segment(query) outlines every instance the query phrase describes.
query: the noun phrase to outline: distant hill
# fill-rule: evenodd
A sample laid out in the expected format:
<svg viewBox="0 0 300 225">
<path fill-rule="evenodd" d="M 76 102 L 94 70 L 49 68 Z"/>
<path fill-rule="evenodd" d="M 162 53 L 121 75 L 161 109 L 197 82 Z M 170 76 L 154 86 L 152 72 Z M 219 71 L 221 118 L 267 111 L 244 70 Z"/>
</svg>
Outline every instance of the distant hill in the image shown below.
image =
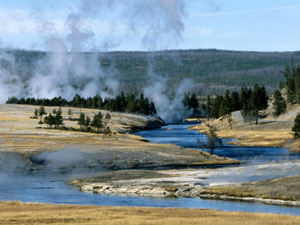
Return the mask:
<svg viewBox="0 0 300 225">
<path fill-rule="evenodd" d="M 180 81 L 185 78 L 190 78 L 194 80 L 197 86 L 196 92 L 201 95 L 214 94 L 221 94 L 227 89 L 238 89 L 243 85 L 251 86 L 255 83 L 267 86 L 268 91 L 272 91 L 277 88 L 280 82 L 284 80 L 280 71 L 293 60 L 296 64 L 300 62 L 300 52 L 256 52 L 234 51 L 217 50 L 213 49 L 203 50 L 180 50 L 149 52 L 118 52 L 96 53 L 73 53 L 87 55 L 96 54 L 103 69 L 107 74 L 113 69 L 118 74 L 117 78 L 121 83 L 122 88 L 128 91 L 134 91 L 139 87 L 145 86 L 152 77 L 147 75 L 150 63 L 151 64 L 153 73 L 169 78 L 168 84 L 169 88 Z M 50 53 L 16 50 L 9 51 L 10 55 L 14 55 L 16 64 L 20 65 L 18 68 L 23 81 L 31 75 L 32 69 L 38 60 L 43 58 Z M 3 59 L 0 64 L 5 66 Z"/>
</svg>

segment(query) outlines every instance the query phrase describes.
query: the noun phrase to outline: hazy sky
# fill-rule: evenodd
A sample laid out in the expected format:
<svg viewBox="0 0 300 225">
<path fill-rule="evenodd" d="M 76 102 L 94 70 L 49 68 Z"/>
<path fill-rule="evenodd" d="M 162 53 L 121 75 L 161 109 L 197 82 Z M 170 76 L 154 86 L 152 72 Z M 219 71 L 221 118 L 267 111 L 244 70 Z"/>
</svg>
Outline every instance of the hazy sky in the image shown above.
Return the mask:
<svg viewBox="0 0 300 225">
<path fill-rule="evenodd" d="M 162 47 L 170 49 L 186 49 L 209 48 L 236 50 L 279 51 L 285 51 L 300 50 L 300 0 L 184 0 L 185 10 L 182 19 L 184 26 L 181 38 Z M 50 37 L 65 38 L 67 34 L 65 23 L 66 19 L 70 13 L 75 11 L 80 0 L 0 0 L 0 39 L 3 47 L 13 47 L 31 49 L 46 49 L 45 41 Z M 85 21 L 84 29 L 93 32 L 93 41 L 96 46 L 103 46 L 98 49 L 113 50 L 147 50 L 145 46 L 140 43 L 139 30 L 128 32 L 121 16 L 117 16 L 117 10 L 107 8 L 107 10 L 100 15 Z M 153 0 L 139 0 L 143 1 L 155 1 Z"/>
</svg>

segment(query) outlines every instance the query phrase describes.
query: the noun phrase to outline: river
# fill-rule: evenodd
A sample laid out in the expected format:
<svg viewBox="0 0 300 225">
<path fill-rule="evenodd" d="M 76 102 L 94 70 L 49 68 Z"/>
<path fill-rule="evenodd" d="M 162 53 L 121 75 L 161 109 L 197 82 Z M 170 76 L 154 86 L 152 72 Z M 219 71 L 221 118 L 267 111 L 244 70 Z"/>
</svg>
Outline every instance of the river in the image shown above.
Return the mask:
<svg viewBox="0 0 300 225">
<path fill-rule="evenodd" d="M 7 201 L 15 200 L 25 202 L 34 202 L 64 204 L 89 204 L 103 206 L 132 206 L 155 207 L 195 208 L 203 208 L 227 211 L 259 212 L 281 214 L 300 215 L 300 208 L 296 207 L 289 207 L 256 203 L 251 203 L 232 201 L 207 200 L 199 198 L 179 198 L 173 199 L 142 197 L 116 196 L 101 195 L 85 193 L 79 191 L 71 186 L 65 184 L 65 180 L 76 176 L 73 172 L 67 173 L 45 173 L 45 169 L 27 173 L 22 172 L 18 173 L 0 173 L 0 201 Z M 216 154 L 242 160 L 244 164 L 248 166 L 273 164 L 281 168 L 282 163 L 285 164 L 292 162 L 296 159 L 300 159 L 300 154 L 288 154 L 287 149 L 275 148 L 244 148 L 226 145 L 226 140 L 224 140 L 225 145 L 215 151 Z M 205 138 L 205 136 L 200 134 L 196 131 L 186 129 L 191 124 L 173 124 L 156 130 L 146 131 L 142 131 L 136 134 L 156 143 L 170 143 L 185 147 L 197 148 L 197 138 Z M 251 176 L 248 180 L 253 180 L 261 178 L 260 176 Z M 299 174 L 299 170 L 292 165 L 294 169 L 293 173 Z M 272 166 L 273 173 L 269 176 L 281 176 L 277 174 L 274 175 L 274 167 Z M 241 177 L 246 177 L 243 173 Z"/>
</svg>

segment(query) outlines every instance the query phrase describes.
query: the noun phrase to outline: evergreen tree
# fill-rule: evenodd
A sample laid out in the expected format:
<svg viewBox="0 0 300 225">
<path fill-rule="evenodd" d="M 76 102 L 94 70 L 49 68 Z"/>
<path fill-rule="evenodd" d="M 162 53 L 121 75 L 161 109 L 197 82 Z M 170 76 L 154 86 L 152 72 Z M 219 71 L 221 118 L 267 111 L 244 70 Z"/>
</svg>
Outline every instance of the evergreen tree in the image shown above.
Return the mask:
<svg viewBox="0 0 300 225">
<path fill-rule="evenodd" d="M 63 120 L 62 111 L 60 107 L 59 109 L 55 115 L 54 118 L 54 122 L 55 128 L 57 128 L 61 126 L 62 124 L 63 126 Z"/>
<path fill-rule="evenodd" d="M 268 97 L 266 92 L 265 87 L 260 87 L 259 85 L 255 84 L 253 88 L 253 91 L 252 89 L 248 89 L 245 87 L 241 88 L 240 101 L 242 105 L 242 114 L 244 118 L 245 121 L 249 121 L 251 123 L 252 120 L 255 120 L 255 123 L 258 124 L 259 112 L 261 110 L 263 110 L 267 108 L 268 104 Z"/>
<path fill-rule="evenodd" d="M 189 95 L 191 94 L 187 93 L 184 93 L 183 101 L 182 102 L 185 107 L 188 107 L 189 105 Z"/>
<path fill-rule="evenodd" d="M 212 116 L 212 104 L 211 100 L 210 95 L 207 96 L 206 109 L 206 114 L 208 119 L 210 119 Z"/>
<path fill-rule="evenodd" d="M 103 101 L 101 97 L 97 95 L 92 98 L 90 97 L 86 98 L 82 98 L 80 95 L 76 94 L 70 102 L 60 97 L 55 97 L 51 99 L 37 99 L 31 98 L 23 99 L 25 98 L 18 99 L 14 97 L 8 99 L 7 103 L 10 104 L 14 103 L 19 104 L 33 104 L 47 106 L 57 106 L 62 107 L 60 106 L 86 107 L 92 108 L 105 109 L 111 111 L 116 111 L 123 112 L 125 111 L 135 113 L 141 113 L 147 115 L 152 115 L 156 113 L 156 109 L 154 103 L 149 101 L 149 98 L 144 97 L 142 93 L 138 99 L 133 94 L 125 96 L 123 91 L 121 95 L 117 95 L 115 99 L 111 98 L 107 98 Z M 56 115 L 56 109 L 51 113 Z M 69 120 L 71 117 L 69 112 L 69 114 Z"/>
<path fill-rule="evenodd" d="M 136 112 L 137 110 L 135 99 L 133 97 L 129 97 L 131 98 L 128 98 L 128 102 L 126 107 L 126 111 L 132 113 Z"/>
<path fill-rule="evenodd" d="M 34 113 L 34 118 L 38 118 L 39 113 L 38 109 L 35 108 Z"/>
<path fill-rule="evenodd" d="M 298 114 L 295 119 L 294 122 L 294 126 L 293 124 L 292 130 L 294 133 L 294 138 L 299 139 L 300 137 L 300 114 Z"/>
<path fill-rule="evenodd" d="M 94 117 L 91 123 L 91 127 L 92 125 L 96 130 L 97 132 L 101 132 L 100 131 L 103 126 L 102 121 L 102 115 L 100 111 L 99 113 L 94 115 Z"/>
<path fill-rule="evenodd" d="M 85 126 L 88 130 L 91 123 L 91 120 L 89 116 L 87 116 L 85 120 Z"/>
<path fill-rule="evenodd" d="M 46 112 L 44 107 L 42 105 L 39 109 L 39 115 L 42 120 L 43 115 L 46 115 Z"/>
<path fill-rule="evenodd" d="M 80 126 L 80 130 L 83 130 L 84 126 L 85 128 L 86 123 L 85 114 L 84 113 L 80 113 L 79 120 L 78 118 L 78 123 L 76 123 Z"/>
<path fill-rule="evenodd" d="M 278 90 L 277 89 L 274 93 L 273 97 L 274 97 L 273 105 L 273 109 L 275 110 L 273 114 L 276 117 L 285 112 L 286 108 L 287 107 L 286 102 L 282 96 L 281 92 Z"/>
<path fill-rule="evenodd" d="M 242 109 L 242 107 L 240 101 L 240 96 L 239 92 L 235 91 L 234 90 L 231 94 L 232 107 L 232 111 L 237 111 Z"/>
<path fill-rule="evenodd" d="M 223 115 L 224 111 L 223 113 L 223 107 L 222 105 L 224 100 L 223 96 L 221 96 L 217 95 L 213 102 L 212 107 L 212 111 L 211 113 L 214 118 L 218 118 Z"/>
<path fill-rule="evenodd" d="M 111 118 L 111 115 L 108 113 L 106 114 L 104 119 L 105 119 L 104 123 L 104 127 L 107 127 L 107 125 L 109 122 Z"/>
<path fill-rule="evenodd" d="M 261 87 L 256 84 L 255 83 L 250 99 L 250 109 L 255 117 L 256 124 L 258 124 L 259 110 L 263 110 L 267 108 L 268 106 L 268 97 L 266 92 L 265 87 Z"/>
<path fill-rule="evenodd" d="M 189 107 L 195 111 L 196 109 L 197 111 L 198 105 L 199 107 L 198 101 L 196 97 L 196 95 L 197 94 L 193 93 L 190 98 L 189 103 Z"/>
<path fill-rule="evenodd" d="M 240 94 L 240 98 L 241 110 L 242 108 L 243 112 L 247 112 L 248 111 L 250 107 L 249 102 L 249 100 L 252 94 L 252 90 L 247 88 L 248 87 L 242 87 L 241 90 Z"/>
<path fill-rule="evenodd" d="M 233 111 L 232 102 L 232 101 L 229 90 L 226 90 L 223 102 L 222 105 L 223 103 L 222 115 L 226 115 Z"/>
<path fill-rule="evenodd" d="M 157 112 L 155 106 L 153 102 L 151 102 L 150 105 L 149 114 L 152 115 L 156 114 Z"/>
<path fill-rule="evenodd" d="M 44 123 L 48 125 L 50 129 L 51 128 L 55 125 L 55 120 L 54 116 L 50 113 L 49 115 L 44 118 Z"/>
</svg>

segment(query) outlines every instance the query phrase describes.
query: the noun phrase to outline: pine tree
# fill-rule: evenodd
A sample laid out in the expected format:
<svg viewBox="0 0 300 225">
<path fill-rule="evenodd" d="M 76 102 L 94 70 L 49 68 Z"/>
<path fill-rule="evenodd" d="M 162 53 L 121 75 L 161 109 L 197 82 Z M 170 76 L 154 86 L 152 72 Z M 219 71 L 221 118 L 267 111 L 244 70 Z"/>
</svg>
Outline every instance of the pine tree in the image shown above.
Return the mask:
<svg viewBox="0 0 300 225">
<path fill-rule="evenodd" d="M 249 100 L 250 102 L 250 109 L 255 117 L 256 124 L 258 124 L 259 110 L 263 110 L 267 108 L 268 106 L 268 97 L 266 92 L 265 87 L 261 87 L 256 84 L 255 83 L 253 90 L 253 91 Z"/>
<path fill-rule="evenodd" d="M 38 109 L 35 109 L 34 112 L 34 118 L 38 118 L 39 113 Z"/>
<path fill-rule="evenodd" d="M 42 105 L 39 109 L 39 115 L 42 120 L 43 115 L 46 115 L 46 112 L 44 107 Z"/>
<path fill-rule="evenodd" d="M 102 119 L 102 115 L 100 111 L 99 113 L 94 115 L 94 117 L 91 123 L 91 126 L 95 127 L 96 131 L 99 132 L 100 132 L 100 131 L 103 126 Z"/>
<path fill-rule="evenodd" d="M 80 113 L 79 120 L 78 118 L 78 123 L 77 123 L 80 127 L 81 132 L 85 126 L 86 122 L 85 116 L 84 113 Z"/>
<path fill-rule="evenodd" d="M 59 109 L 54 117 L 54 122 L 55 128 L 57 128 L 61 126 L 62 124 L 63 126 L 63 120 L 62 111 L 60 107 Z"/>
<path fill-rule="evenodd" d="M 232 111 L 237 111 L 242 109 L 240 101 L 240 96 L 239 92 L 235 91 L 234 90 L 231 94 L 232 107 Z"/>
<path fill-rule="evenodd" d="M 287 65 L 284 71 L 282 72 L 285 77 L 286 81 L 287 97 L 288 104 L 289 103 L 294 104 L 298 101 L 296 101 L 297 98 L 296 93 L 295 76 L 295 71 L 296 69 L 292 62 L 292 64 L 291 65 Z"/>
<path fill-rule="evenodd" d="M 300 114 L 298 114 L 295 119 L 294 122 L 294 126 L 293 124 L 292 130 L 294 133 L 294 138 L 299 139 L 300 137 Z"/>
<path fill-rule="evenodd" d="M 85 120 L 85 124 L 84 124 L 87 129 L 89 129 L 90 123 L 91 125 L 91 120 L 89 116 L 87 116 Z"/>
<path fill-rule="evenodd" d="M 232 101 L 229 90 L 226 90 L 223 103 L 223 110 L 222 115 L 226 115 L 231 112 L 233 111 L 232 102 Z"/>
<path fill-rule="evenodd" d="M 50 113 L 49 115 L 44 118 L 44 123 L 48 125 L 50 129 L 51 128 L 53 127 L 54 124 L 55 126 L 55 120 L 54 116 Z"/>
<path fill-rule="evenodd" d="M 157 112 L 155 106 L 153 102 L 151 102 L 150 105 L 149 114 L 152 115 L 156 114 Z"/>
<path fill-rule="evenodd" d="M 189 103 L 190 108 L 194 110 L 194 111 L 197 110 L 198 106 L 199 106 L 198 101 L 196 97 L 196 95 L 197 94 L 193 93 L 190 98 Z"/>
<path fill-rule="evenodd" d="M 207 96 L 206 109 L 206 114 L 208 119 L 210 119 L 212 116 L 212 104 L 211 100 L 210 95 Z"/>
<path fill-rule="evenodd" d="M 275 110 L 273 114 L 276 117 L 285 112 L 286 108 L 287 107 L 286 102 L 282 96 L 281 92 L 278 90 L 277 89 L 274 93 L 273 109 Z"/>
</svg>

